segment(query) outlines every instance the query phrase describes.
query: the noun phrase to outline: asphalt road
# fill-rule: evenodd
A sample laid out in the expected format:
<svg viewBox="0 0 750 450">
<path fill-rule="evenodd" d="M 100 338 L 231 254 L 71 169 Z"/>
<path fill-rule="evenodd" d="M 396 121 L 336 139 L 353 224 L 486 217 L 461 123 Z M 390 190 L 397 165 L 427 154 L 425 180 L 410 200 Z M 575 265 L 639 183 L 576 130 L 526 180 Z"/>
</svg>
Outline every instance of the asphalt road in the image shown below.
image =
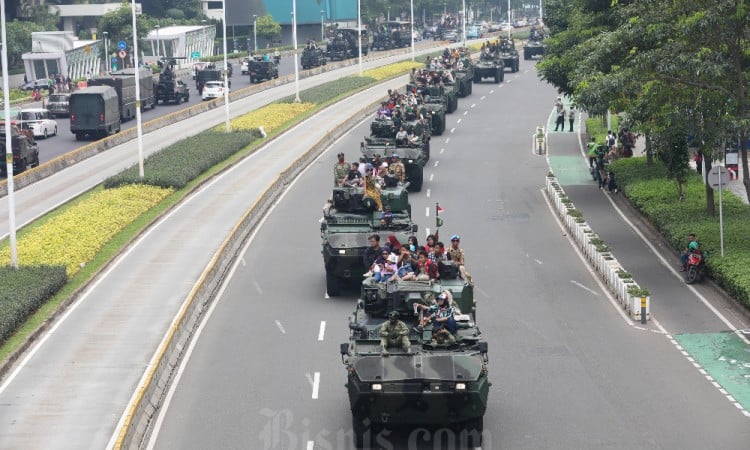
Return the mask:
<svg viewBox="0 0 750 450">
<path fill-rule="evenodd" d="M 485 448 L 539 449 L 624 448 L 673 449 L 696 448 L 745 449 L 750 441 L 750 420 L 694 367 L 654 323 L 640 329 L 624 318 L 589 272 L 552 214 L 541 192 L 548 166 L 547 158 L 532 155 L 531 136 L 536 126 L 546 123 L 556 92 L 537 80 L 531 62 L 522 61 L 519 75 L 506 74 L 506 83 L 475 85 L 473 96 L 459 101 L 459 110 L 448 117 L 447 134 L 435 138 L 422 192 L 410 197 L 421 240 L 434 226 L 433 207 L 437 200 L 446 209 L 441 237 L 460 233 L 469 269 L 477 284 L 478 322 L 489 345 L 491 390 L 485 422 Z M 149 448 L 166 449 L 243 448 L 264 449 L 342 449 L 351 447 L 351 418 L 338 345 L 348 339 L 347 318 L 353 312 L 356 293 L 331 299 L 326 297 L 319 236 L 320 207 L 330 194 L 331 167 L 339 150 L 355 160 L 361 138 L 369 129 L 365 122 L 332 147 L 295 182 L 248 245 L 183 364 L 155 426 Z M 377 448 L 451 448 L 446 434 L 435 431 L 379 434 Z M 658 318 L 668 325 L 681 320 L 679 305 L 654 308 Z M 716 332 L 727 331 L 705 306 L 691 311 Z M 624 234 L 629 250 L 637 254 L 636 238 L 628 235 L 622 223 L 602 223 L 612 233 Z M 655 280 L 653 289 L 676 290 L 679 280 Z M 606 204 L 591 204 L 604 219 L 614 214 Z"/>
<path fill-rule="evenodd" d="M 47 139 L 37 139 L 40 152 L 40 162 L 44 163 L 90 143 L 92 141 L 77 141 L 75 137 L 70 131 L 70 123 L 68 118 L 64 117 L 55 118 L 58 126 L 58 135 Z M 190 93 L 190 98 L 188 102 L 177 104 L 160 104 L 153 108 L 142 112 L 142 121 L 145 122 L 203 102 L 196 88 L 195 82 L 189 74 L 181 79 L 188 86 Z M 244 88 L 251 85 L 248 75 L 241 75 L 239 62 L 233 62 L 234 76 L 230 78 L 232 89 Z M 279 75 L 282 76 L 294 72 L 293 59 L 289 57 L 283 57 L 279 67 Z M 135 119 L 122 122 L 122 130 L 135 127 L 137 123 Z M 41 101 L 23 107 L 42 107 Z"/>
</svg>

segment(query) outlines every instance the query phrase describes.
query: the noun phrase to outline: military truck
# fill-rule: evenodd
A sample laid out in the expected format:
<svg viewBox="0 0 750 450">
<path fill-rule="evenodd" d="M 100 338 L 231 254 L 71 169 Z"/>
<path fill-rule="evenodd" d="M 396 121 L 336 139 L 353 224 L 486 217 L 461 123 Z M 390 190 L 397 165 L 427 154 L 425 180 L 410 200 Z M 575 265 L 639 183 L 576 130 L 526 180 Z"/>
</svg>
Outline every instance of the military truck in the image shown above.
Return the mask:
<svg viewBox="0 0 750 450">
<path fill-rule="evenodd" d="M 411 208 L 405 186 L 385 187 L 379 195 L 384 208 L 389 207 L 393 217 L 388 224 L 381 223 L 382 213 L 377 208 L 375 200 L 365 195 L 363 187 L 333 187 L 330 208 L 325 208 L 321 225 L 322 252 L 326 276 L 327 294 L 332 297 L 340 295 L 342 289 L 348 283 L 360 283 L 365 272 L 370 268 L 364 268 L 363 257 L 371 234 L 379 234 L 382 242 L 388 235 L 393 234 L 402 242 L 406 242 L 409 236 L 417 232 L 417 226 L 411 222 Z"/>
<path fill-rule="evenodd" d="M 224 81 L 223 71 L 218 69 L 212 68 L 216 66 L 211 65 L 206 69 L 198 70 L 195 75 L 196 87 L 198 94 L 202 94 L 203 88 L 206 82 L 211 81 Z M 228 79 L 228 85 L 231 89 L 231 80 Z M 229 70 L 227 76 L 231 78 L 231 70 Z"/>
<path fill-rule="evenodd" d="M 520 66 L 519 55 L 512 40 L 506 39 L 498 46 L 499 56 L 503 61 L 505 68 L 510 68 L 512 73 L 518 72 Z"/>
<path fill-rule="evenodd" d="M 475 81 L 482 82 L 484 78 L 492 78 L 496 84 L 504 81 L 504 62 L 500 57 L 498 52 L 490 52 L 492 51 L 485 52 L 483 51 L 474 68 L 474 73 Z"/>
<path fill-rule="evenodd" d="M 408 183 L 408 190 L 414 192 L 420 192 L 423 182 L 423 168 L 427 161 L 423 146 L 421 142 L 408 146 L 402 146 L 396 145 L 395 139 L 383 138 L 365 137 L 365 141 L 361 142 L 360 151 L 365 162 L 374 163 L 391 158 L 395 153 L 404 165 L 405 169 L 405 177 Z"/>
<path fill-rule="evenodd" d="M 32 130 L 19 130 L 15 123 L 10 126 L 11 146 L 13 158 L 13 174 L 24 172 L 28 167 L 36 167 L 40 164 L 38 144 L 34 141 Z M 6 132 L 4 120 L 0 124 L 0 153 L 6 155 Z M 7 176 L 7 164 L 0 164 L 0 175 Z"/>
<path fill-rule="evenodd" d="M 189 88 L 177 76 L 174 68 L 175 64 L 175 60 L 170 60 L 169 62 L 160 64 L 162 67 L 156 87 L 156 93 L 155 97 L 157 103 L 161 102 L 162 104 L 169 103 L 179 104 L 182 101 L 189 102 Z"/>
<path fill-rule="evenodd" d="M 331 61 L 342 60 L 359 56 L 359 42 L 361 42 L 362 55 L 367 56 L 369 49 L 369 33 L 363 28 L 361 32 L 361 40 L 358 42 L 359 32 L 357 28 L 338 28 L 327 45 L 326 50 L 326 55 Z"/>
<path fill-rule="evenodd" d="M 305 47 L 301 55 L 300 59 L 300 63 L 303 70 L 305 70 L 310 68 L 322 66 L 327 64 L 327 59 L 324 51 L 318 47 Z"/>
<path fill-rule="evenodd" d="M 543 42 L 546 36 L 542 28 L 532 27 L 529 38 L 524 45 L 524 59 L 529 60 L 536 56 L 543 56 L 547 52 Z"/>
<path fill-rule="evenodd" d="M 114 88 L 117 94 L 121 120 L 124 121 L 135 118 L 136 97 L 135 78 L 136 71 L 132 68 L 114 72 L 106 76 L 96 76 L 88 81 L 88 86 L 110 86 Z M 143 68 L 138 70 L 141 107 L 141 112 L 146 108 L 154 108 L 156 105 L 156 99 L 154 93 L 154 86 L 153 77 L 151 71 Z"/>
<path fill-rule="evenodd" d="M 121 122 L 118 97 L 115 89 L 110 86 L 91 86 L 73 92 L 69 99 L 70 121 L 70 129 L 78 141 L 87 136 L 98 138 L 102 138 L 114 133 L 118 133 L 121 129 Z"/>
<path fill-rule="evenodd" d="M 251 83 L 258 83 L 264 80 L 269 80 L 278 78 L 279 74 L 278 67 L 274 62 L 269 60 L 267 61 L 263 60 L 262 57 L 256 57 L 248 62 L 248 73 Z"/>
<path fill-rule="evenodd" d="M 398 48 L 403 48 L 411 45 L 411 22 L 407 21 L 388 21 L 377 26 L 375 33 L 373 35 L 372 50 L 388 50 Z"/>
<path fill-rule="evenodd" d="M 361 297 L 349 322 L 350 337 L 348 342 L 341 344 L 340 352 L 347 375 L 347 387 L 352 417 L 354 446 L 358 448 L 370 448 L 380 427 L 449 427 L 459 431 L 455 448 L 474 448 L 482 444 L 483 421 L 491 383 L 488 378 L 488 346 L 476 324 L 472 286 L 456 276 L 457 271 L 450 261 L 439 265 L 440 281 L 402 281 L 375 284 L 370 278 L 362 282 Z M 417 327 L 423 314 L 417 305 L 428 305 L 444 290 L 449 290 L 457 311 L 455 317 L 457 330 L 450 340 L 443 340 L 443 334 L 433 334 L 433 324 L 428 324 L 422 329 Z M 380 327 L 393 311 L 409 328 L 410 351 L 391 347 L 388 356 L 381 355 Z"/>
</svg>

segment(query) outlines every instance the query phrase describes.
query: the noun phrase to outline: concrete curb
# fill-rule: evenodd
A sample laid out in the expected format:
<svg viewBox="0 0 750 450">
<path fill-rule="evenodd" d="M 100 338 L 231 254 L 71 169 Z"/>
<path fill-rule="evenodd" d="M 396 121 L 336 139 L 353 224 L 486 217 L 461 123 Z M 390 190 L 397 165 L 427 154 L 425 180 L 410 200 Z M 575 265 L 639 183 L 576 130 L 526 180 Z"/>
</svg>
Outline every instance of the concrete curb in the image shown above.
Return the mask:
<svg viewBox="0 0 750 450">
<path fill-rule="evenodd" d="M 628 289 L 641 287 L 631 278 L 624 278 L 619 275 L 627 272 L 617 260 L 611 251 L 600 251 L 601 245 L 599 238 L 581 216 L 575 212 L 575 206 L 567 196 L 554 175 L 550 173 L 546 178 L 545 193 L 554 205 L 558 216 L 591 266 L 593 267 L 608 289 L 633 320 L 641 320 L 641 297 L 634 297 L 628 293 Z M 646 312 L 647 320 L 650 320 L 650 296 L 646 296 Z"/>
<path fill-rule="evenodd" d="M 184 303 L 151 362 L 145 376 L 139 386 L 126 414 L 115 445 L 115 449 L 138 449 L 143 439 L 147 434 L 148 427 L 166 393 L 174 371 L 177 367 L 186 348 L 203 315 L 225 278 L 246 240 L 256 228 L 268 210 L 283 192 L 288 183 L 292 180 L 333 142 L 364 118 L 370 116 L 381 100 L 361 109 L 325 136 L 289 166 L 265 191 L 235 226 L 212 259 L 199 280 Z"/>
</svg>

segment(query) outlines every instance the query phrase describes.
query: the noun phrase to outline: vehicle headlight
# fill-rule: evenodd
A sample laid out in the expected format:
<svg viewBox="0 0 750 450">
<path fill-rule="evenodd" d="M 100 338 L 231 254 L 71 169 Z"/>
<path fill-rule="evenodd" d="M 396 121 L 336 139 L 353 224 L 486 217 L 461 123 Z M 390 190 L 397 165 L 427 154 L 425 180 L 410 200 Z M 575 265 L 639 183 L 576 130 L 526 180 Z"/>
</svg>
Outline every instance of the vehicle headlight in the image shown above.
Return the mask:
<svg viewBox="0 0 750 450">
<path fill-rule="evenodd" d="M 339 255 L 340 253 L 341 255 L 346 254 L 346 250 L 344 249 L 339 249 L 338 251 Z"/>
<path fill-rule="evenodd" d="M 375 391 L 382 391 L 382 384 L 376 383 L 374 384 L 372 384 L 372 390 Z"/>
<path fill-rule="evenodd" d="M 458 391 L 462 391 L 466 390 L 466 384 L 464 383 L 456 383 L 455 389 Z"/>
</svg>

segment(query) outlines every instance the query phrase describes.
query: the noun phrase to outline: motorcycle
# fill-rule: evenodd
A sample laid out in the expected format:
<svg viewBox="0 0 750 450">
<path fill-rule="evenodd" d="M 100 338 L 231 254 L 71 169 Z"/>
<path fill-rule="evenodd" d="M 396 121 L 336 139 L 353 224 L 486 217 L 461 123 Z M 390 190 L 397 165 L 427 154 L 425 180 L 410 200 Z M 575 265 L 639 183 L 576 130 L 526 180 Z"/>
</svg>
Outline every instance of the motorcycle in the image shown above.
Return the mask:
<svg viewBox="0 0 750 450">
<path fill-rule="evenodd" d="M 685 281 L 687 284 L 691 284 L 702 279 L 704 275 L 704 269 L 705 265 L 703 252 L 700 251 L 690 252 L 688 256 L 685 273 Z"/>
</svg>

